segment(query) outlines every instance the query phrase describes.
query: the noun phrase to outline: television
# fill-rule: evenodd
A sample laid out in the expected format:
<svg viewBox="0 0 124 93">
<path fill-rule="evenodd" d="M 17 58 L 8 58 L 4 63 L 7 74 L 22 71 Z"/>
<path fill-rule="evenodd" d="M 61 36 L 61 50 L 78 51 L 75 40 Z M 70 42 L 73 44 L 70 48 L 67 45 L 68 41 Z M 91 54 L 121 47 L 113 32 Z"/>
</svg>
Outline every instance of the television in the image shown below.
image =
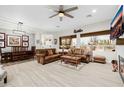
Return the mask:
<svg viewBox="0 0 124 93">
<path fill-rule="evenodd" d="M 118 66 L 119 70 L 119 73 L 122 79 L 122 80 L 124 84 L 124 58 L 119 55 L 119 66 L 118 64 L 119 68 Z"/>
<path fill-rule="evenodd" d="M 121 5 L 118 11 L 113 19 L 111 23 L 110 34 L 110 38 L 111 40 L 114 39 L 118 38 L 122 35 L 124 34 L 124 21 L 123 17 L 124 19 L 123 10 L 123 5 Z"/>
</svg>

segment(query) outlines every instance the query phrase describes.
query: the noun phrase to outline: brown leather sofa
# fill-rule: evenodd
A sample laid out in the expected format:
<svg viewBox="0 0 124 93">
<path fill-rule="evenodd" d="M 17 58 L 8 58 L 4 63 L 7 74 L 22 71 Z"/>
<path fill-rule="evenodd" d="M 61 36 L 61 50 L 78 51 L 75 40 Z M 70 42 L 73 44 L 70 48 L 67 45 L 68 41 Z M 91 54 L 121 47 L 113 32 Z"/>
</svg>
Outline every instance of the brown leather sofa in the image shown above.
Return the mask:
<svg viewBox="0 0 124 93">
<path fill-rule="evenodd" d="M 56 61 L 60 59 L 60 54 L 56 53 L 56 49 L 52 48 L 50 49 L 36 49 L 36 58 L 38 62 L 39 63 L 43 64 L 43 65 L 51 62 Z"/>
<path fill-rule="evenodd" d="M 81 57 L 81 61 L 84 62 L 88 63 L 88 62 L 92 61 L 92 51 L 86 48 L 85 49 L 83 48 L 73 48 L 68 51 L 68 55 L 72 56 Z"/>
</svg>

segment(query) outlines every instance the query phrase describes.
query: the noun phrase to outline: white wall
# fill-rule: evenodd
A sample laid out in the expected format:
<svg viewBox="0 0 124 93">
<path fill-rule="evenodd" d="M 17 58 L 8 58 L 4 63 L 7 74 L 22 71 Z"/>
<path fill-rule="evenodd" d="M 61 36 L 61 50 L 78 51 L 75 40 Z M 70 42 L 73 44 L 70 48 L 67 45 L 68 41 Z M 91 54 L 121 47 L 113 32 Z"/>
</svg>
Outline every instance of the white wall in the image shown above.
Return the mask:
<svg viewBox="0 0 124 93">
<path fill-rule="evenodd" d="M 53 38 L 56 36 L 50 33 L 49 34 L 44 32 L 40 33 L 42 32 L 38 33 L 40 32 L 36 33 L 35 34 L 35 41 L 36 49 L 45 48 L 56 48 L 58 46 L 54 44 L 54 39 L 58 39 L 57 38 Z M 46 41 L 46 39 L 51 39 L 51 41 Z"/>
<path fill-rule="evenodd" d="M 4 18 L 5 19 L 1 18 L 0 19 L 0 32 L 2 32 L 6 34 L 7 35 L 15 35 L 22 36 L 22 34 L 13 33 L 13 30 L 16 29 L 17 29 L 17 25 L 13 20 L 13 22 L 9 20 Z M 34 31 L 37 30 L 26 26 L 24 26 L 22 27 L 25 32 L 26 30 L 26 35 L 30 36 L 29 37 L 29 51 L 31 48 L 31 46 L 35 46 L 35 34 L 33 33 L 33 29 Z M 11 51 L 11 47 L 5 47 L 7 48 L 2 48 L 2 52 L 10 52 Z"/>
<path fill-rule="evenodd" d="M 117 57 L 119 55 L 123 57 L 124 59 L 124 45 L 117 45 L 116 47 L 117 53 Z"/>
<path fill-rule="evenodd" d="M 121 56 L 124 57 L 124 45 L 117 45 L 116 47 L 117 53 L 117 59 L 119 54 Z M 124 35 L 120 37 L 120 38 L 124 38 Z"/>
<path fill-rule="evenodd" d="M 41 47 L 40 41 L 41 37 L 41 33 L 35 33 L 35 41 L 36 49 L 42 48 Z"/>
<path fill-rule="evenodd" d="M 30 26 L 24 23 L 22 26 L 22 30 L 25 31 L 26 31 L 27 34 L 25 34 L 29 36 L 29 49 L 31 49 L 31 46 L 36 46 L 37 50 L 39 48 L 47 48 L 49 47 L 41 44 L 43 42 L 41 42 L 45 35 L 46 37 L 48 35 L 52 40 L 52 46 L 50 47 L 55 47 L 53 43 L 53 35 L 48 33 L 47 31 L 43 31 L 42 29 L 36 28 L 32 26 Z M 14 34 L 12 30 L 15 29 L 17 29 L 17 24 L 19 21 L 12 20 L 7 18 L 0 17 L 0 32 L 1 32 L 11 35 L 16 35 L 23 36 L 19 34 Z M 7 52 L 11 51 L 11 47 L 7 47 L 2 49 L 3 52 Z M 40 43 L 37 42 L 38 40 L 39 42 Z"/>
</svg>

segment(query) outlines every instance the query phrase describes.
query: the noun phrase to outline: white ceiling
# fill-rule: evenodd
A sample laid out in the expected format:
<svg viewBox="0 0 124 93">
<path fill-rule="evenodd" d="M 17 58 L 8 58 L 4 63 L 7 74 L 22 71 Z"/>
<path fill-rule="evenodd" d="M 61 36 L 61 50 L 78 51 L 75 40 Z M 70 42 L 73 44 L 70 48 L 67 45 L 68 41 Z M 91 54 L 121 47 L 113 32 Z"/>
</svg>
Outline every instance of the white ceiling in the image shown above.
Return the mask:
<svg viewBox="0 0 124 93">
<path fill-rule="evenodd" d="M 51 18 L 48 17 L 56 13 L 50 10 L 53 9 L 58 9 L 58 6 L 39 5 L 25 5 L 18 6 L 20 5 L 15 6 L 11 5 L 11 6 L 0 5 L 0 17 L 10 18 L 17 21 L 22 21 L 24 24 L 39 28 L 45 31 L 50 31 L 52 32 L 64 30 L 71 30 L 77 28 L 79 28 L 85 25 L 100 22 L 105 21 L 111 19 L 112 19 L 116 12 L 118 8 L 118 6 L 114 5 L 79 5 L 78 7 L 79 9 L 68 13 L 74 16 L 74 18 L 73 19 L 66 17 L 65 16 L 62 22 L 59 21 L 59 17 L 57 16 L 53 18 L 49 19 Z M 90 18 L 85 17 L 89 14 L 92 14 L 92 17 Z M 72 7 L 73 6 L 64 6 L 65 9 Z M 94 9 L 96 9 L 96 13 L 92 13 L 93 8 Z M 55 27 L 57 26 L 61 26 L 59 28 Z"/>
</svg>

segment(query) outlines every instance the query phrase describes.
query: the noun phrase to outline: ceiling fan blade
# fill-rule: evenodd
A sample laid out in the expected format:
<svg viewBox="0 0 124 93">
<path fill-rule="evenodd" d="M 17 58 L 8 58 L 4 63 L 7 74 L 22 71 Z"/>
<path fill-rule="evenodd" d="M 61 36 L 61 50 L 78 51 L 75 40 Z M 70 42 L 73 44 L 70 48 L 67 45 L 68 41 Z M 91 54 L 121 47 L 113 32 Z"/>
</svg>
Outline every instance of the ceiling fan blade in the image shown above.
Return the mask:
<svg viewBox="0 0 124 93">
<path fill-rule="evenodd" d="M 58 15 L 58 14 L 59 13 L 55 14 L 49 17 L 50 18 L 54 17 Z"/>
<path fill-rule="evenodd" d="M 48 7 L 48 10 L 54 12 L 58 12 L 58 8 L 57 10 L 50 7 Z"/>
<path fill-rule="evenodd" d="M 59 8 L 60 11 L 63 11 L 63 5 L 60 5 Z"/>
<path fill-rule="evenodd" d="M 57 10 L 52 10 L 55 12 L 60 12 Z"/>
<path fill-rule="evenodd" d="M 58 10 L 50 9 L 50 11 L 57 12 L 58 14 L 59 11 Z"/>
<path fill-rule="evenodd" d="M 75 18 L 71 15 L 66 13 L 63 14 L 66 16 L 71 18 Z"/>
<path fill-rule="evenodd" d="M 60 19 L 61 22 L 63 19 L 63 17 L 59 17 Z"/>
<path fill-rule="evenodd" d="M 70 12 L 78 9 L 77 5 L 76 7 L 74 7 L 64 10 L 64 12 Z"/>
</svg>

